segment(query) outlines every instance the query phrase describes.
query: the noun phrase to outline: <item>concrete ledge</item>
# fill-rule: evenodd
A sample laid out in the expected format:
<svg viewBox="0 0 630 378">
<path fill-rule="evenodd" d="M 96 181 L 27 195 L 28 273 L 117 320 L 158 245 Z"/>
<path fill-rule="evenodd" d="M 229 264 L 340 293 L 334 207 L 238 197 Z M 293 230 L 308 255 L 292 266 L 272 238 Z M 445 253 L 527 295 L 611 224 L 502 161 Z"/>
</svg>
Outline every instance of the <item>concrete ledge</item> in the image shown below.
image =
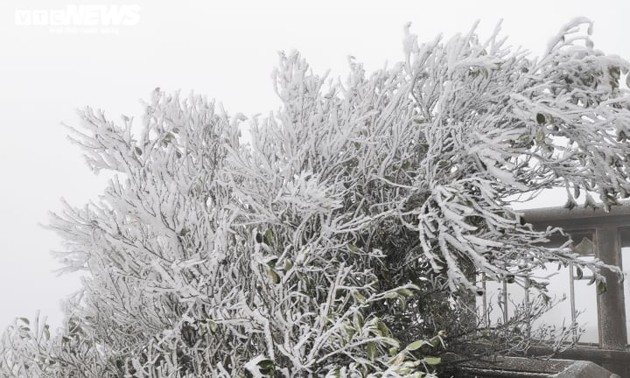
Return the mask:
<svg viewBox="0 0 630 378">
<path fill-rule="evenodd" d="M 625 201 L 619 201 L 619 205 L 612 206 L 609 212 L 606 212 L 603 207 L 595 208 L 585 208 L 580 206 L 570 209 L 563 207 L 553 207 L 522 210 L 516 211 L 524 215 L 526 221 L 531 223 L 554 222 L 552 221 L 571 219 L 605 218 L 619 216 L 630 216 L 630 201 Z"/>
<path fill-rule="evenodd" d="M 557 378 L 595 378 L 599 377 L 612 378 L 619 378 L 618 374 L 614 374 L 603 368 L 589 361 L 574 361 L 574 363 L 572 364 L 563 371 L 555 376 Z"/>
<path fill-rule="evenodd" d="M 504 377 L 517 378 L 619 378 L 619 376 L 589 361 L 580 361 L 553 359 L 546 360 L 529 358 L 515 357 L 497 357 L 491 360 L 458 362 L 458 356 L 454 355 L 450 355 L 443 358 L 447 364 L 454 364 L 453 371 L 447 372 L 454 374 L 454 376 L 462 378 L 500 378 Z"/>
</svg>

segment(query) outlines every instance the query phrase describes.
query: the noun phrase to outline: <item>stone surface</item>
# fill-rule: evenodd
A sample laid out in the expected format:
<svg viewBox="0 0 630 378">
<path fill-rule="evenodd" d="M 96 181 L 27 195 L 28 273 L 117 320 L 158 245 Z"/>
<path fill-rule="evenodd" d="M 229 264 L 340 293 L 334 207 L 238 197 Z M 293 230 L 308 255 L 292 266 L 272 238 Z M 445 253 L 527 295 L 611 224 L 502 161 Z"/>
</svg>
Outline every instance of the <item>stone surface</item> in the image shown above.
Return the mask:
<svg viewBox="0 0 630 378">
<path fill-rule="evenodd" d="M 487 378 L 494 377 L 499 378 L 503 377 L 518 378 L 619 378 L 619 376 L 589 361 L 580 361 L 551 359 L 545 360 L 539 359 L 512 357 L 496 357 L 495 359 L 486 361 L 469 361 L 456 363 L 458 366 L 453 376 L 464 378 Z M 446 360 L 453 362 L 457 361 L 457 356 L 447 356 Z"/>
<path fill-rule="evenodd" d="M 616 374 L 612 374 L 607 370 L 589 361 L 575 361 L 562 372 L 554 376 L 557 378 L 600 378 L 598 377 L 607 378 L 621 378 Z"/>
</svg>

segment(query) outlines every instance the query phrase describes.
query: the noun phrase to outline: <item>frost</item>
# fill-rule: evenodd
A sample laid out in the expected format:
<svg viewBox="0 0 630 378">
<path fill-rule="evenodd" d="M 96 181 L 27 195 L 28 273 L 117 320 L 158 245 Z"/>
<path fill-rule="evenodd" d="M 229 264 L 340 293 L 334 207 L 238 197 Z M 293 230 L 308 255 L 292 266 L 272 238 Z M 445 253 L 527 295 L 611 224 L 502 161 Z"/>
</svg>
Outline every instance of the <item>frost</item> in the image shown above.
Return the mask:
<svg viewBox="0 0 630 378">
<path fill-rule="evenodd" d="M 81 112 L 81 128 L 73 129 L 73 140 L 84 148 L 87 162 L 93 171 L 110 171 L 113 177 L 101 198 L 80 209 L 68 205 L 49 225 L 65 239 L 65 250 L 59 254 L 65 271 L 85 271 L 83 291 L 67 303 L 68 323 L 56 336 L 21 320 L 3 335 L 0 375 L 39 377 L 68 376 L 112 377 L 131 376 L 145 377 L 250 376 L 412 377 L 433 375 L 443 346 L 478 336 L 466 297 L 484 292 L 476 278 L 529 280 L 533 271 L 553 262 L 591 270 L 599 284 L 601 261 L 583 261 L 565 248 L 544 248 L 540 244 L 561 230 L 533 231 L 508 205 L 510 198 L 535 195 L 542 189 L 565 186 L 572 206 L 583 192 L 590 207 L 597 197 L 608 209 L 630 193 L 628 165 L 630 118 L 628 90 L 618 83 L 630 68 L 627 61 L 592 49 L 589 20 L 577 19 L 563 27 L 540 61 L 507 47 L 498 30 L 483 44 L 474 32 L 421 44 L 406 26 L 402 62 L 369 74 L 352 58 L 349 77 L 343 83 L 315 74 L 299 53 L 282 54 L 272 82 L 283 107 L 266 117 L 231 116 L 201 96 L 167 95 L 158 88 L 150 94 L 139 135 L 132 133 L 131 116 L 118 125 L 90 107 Z M 251 128 L 251 143 L 244 144 L 239 129 Z M 542 311 L 545 288 L 540 287 L 537 311 Z M 444 330 L 463 336 L 446 339 Z"/>
</svg>

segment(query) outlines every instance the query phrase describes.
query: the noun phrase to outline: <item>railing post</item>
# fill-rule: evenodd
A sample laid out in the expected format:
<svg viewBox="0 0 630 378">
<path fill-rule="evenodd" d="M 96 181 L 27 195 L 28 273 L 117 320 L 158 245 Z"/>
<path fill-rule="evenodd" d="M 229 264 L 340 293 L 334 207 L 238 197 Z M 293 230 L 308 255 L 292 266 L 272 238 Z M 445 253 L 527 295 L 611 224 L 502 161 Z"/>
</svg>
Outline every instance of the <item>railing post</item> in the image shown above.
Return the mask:
<svg viewBox="0 0 630 378">
<path fill-rule="evenodd" d="M 606 279 L 607 287 L 607 291 L 598 296 L 598 308 L 600 343 L 601 347 L 606 349 L 625 350 L 627 342 L 625 305 L 624 303 L 623 286 L 619 281 L 619 277 L 612 271 L 605 269 L 601 272 Z M 605 263 L 614 266 L 621 267 L 621 255 L 620 240 L 617 227 L 613 225 L 596 226 L 596 241 L 598 257 Z"/>
<path fill-rule="evenodd" d="M 605 269 L 602 273 L 606 279 L 607 291 L 598 296 L 598 309 L 600 344 L 601 348 L 605 349 L 620 350 L 625 350 L 627 342 L 627 334 L 625 316 L 625 308 L 623 286 L 619 281 L 619 277 L 615 273 Z M 615 266 L 621 267 L 621 246 L 618 227 L 612 223 L 608 225 L 598 225 L 596 228 L 596 235 L 597 255 L 604 263 Z M 626 376 L 628 367 L 625 363 L 604 363 L 602 366 L 613 372 Z"/>
</svg>

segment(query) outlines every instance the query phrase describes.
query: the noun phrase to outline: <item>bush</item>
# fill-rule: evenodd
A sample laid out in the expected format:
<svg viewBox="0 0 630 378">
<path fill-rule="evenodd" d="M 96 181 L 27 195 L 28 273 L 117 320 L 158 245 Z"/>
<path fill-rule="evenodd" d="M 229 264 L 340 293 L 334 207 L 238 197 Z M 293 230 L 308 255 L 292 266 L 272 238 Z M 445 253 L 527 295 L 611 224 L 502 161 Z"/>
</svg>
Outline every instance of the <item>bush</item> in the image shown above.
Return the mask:
<svg viewBox="0 0 630 378">
<path fill-rule="evenodd" d="M 524 283 L 535 269 L 551 261 L 592 269 L 600 284 L 601 261 L 582 261 L 566 247 L 546 248 L 539 245 L 557 230 L 535 231 L 508 205 L 515 197 L 565 185 L 571 207 L 582 192 L 591 206 L 595 193 L 607 207 L 629 194 L 627 137 L 630 117 L 628 95 L 618 82 L 629 66 L 624 60 L 599 53 L 579 27 L 589 21 L 581 18 L 565 26 L 541 59 L 529 59 L 523 50 L 511 51 L 497 33 L 482 44 L 474 32 L 419 45 L 413 35 L 406 33 L 403 62 L 367 75 L 361 65 L 351 60 L 351 73 L 344 84 L 314 74 L 299 54 L 282 55 L 273 80 L 283 108 L 265 118 L 249 118 L 251 142 L 244 144 L 240 132 L 247 118 L 239 114 L 231 117 L 201 96 L 168 95 L 156 88 L 146 106 L 141 134 L 132 133 L 132 118 L 116 124 L 90 108 L 80 112 L 83 129 L 74 129 L 74 140 L 83 147 L 90 168 L 113 172 L 113 177 L 100 200 L 53 216 L 50 227 L 61 234 L 67 246 L 60 258 L 67 271 L 87 271 L 80 294 L 68 303 L 67 326 L 52 336 L 47 326 L 20 319 L 3 334 L 3 376 L 56 377 L 240 377 L 245 376 L 432 377 L 444 350 L 465 351 L 466 343 L 478 338 L 474 295 L 483 293 L 477 283 L 478 275 Z M 549 305 L 538 299 L 535 309 L 505 326 L 522 325 Z M 544 285 L 539 285 L 539 299 L 546 296 Z"/>
</svg>

